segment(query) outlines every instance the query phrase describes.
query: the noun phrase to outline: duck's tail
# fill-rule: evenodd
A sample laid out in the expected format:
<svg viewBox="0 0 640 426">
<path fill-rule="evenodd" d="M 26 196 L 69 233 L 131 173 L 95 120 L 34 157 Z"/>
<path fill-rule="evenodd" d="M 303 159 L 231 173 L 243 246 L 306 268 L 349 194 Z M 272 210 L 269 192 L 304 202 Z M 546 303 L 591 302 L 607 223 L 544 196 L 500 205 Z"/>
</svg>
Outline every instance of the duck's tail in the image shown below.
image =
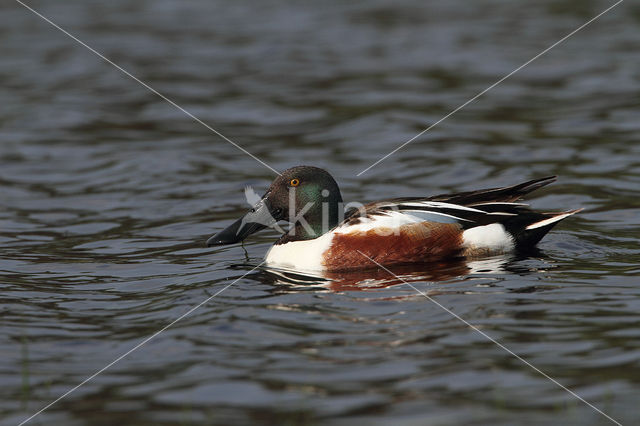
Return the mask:
<svg viewBox="0 0 640 426">
<path fill-rule="evenodd" d="M 560 221 L 583 210 L 582 208 L 563 212 L 543 213 L 539 213 L 533 222 L 529 223 L 517 230 L 514 229 L 510 230 L 515 240 L 517 250 L 530 250 Z"/>
</svg>

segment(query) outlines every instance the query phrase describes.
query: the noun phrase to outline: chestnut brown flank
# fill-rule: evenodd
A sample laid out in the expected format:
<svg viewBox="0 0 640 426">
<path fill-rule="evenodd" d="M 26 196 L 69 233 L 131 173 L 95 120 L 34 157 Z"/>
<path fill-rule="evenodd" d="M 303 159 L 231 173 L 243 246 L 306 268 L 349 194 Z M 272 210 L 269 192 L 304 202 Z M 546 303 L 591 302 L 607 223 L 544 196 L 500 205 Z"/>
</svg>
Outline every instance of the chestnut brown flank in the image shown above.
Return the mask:
<svg viewBox="0 0 640 426">
<path fill-rule="evenodd" d="M 365 258 L 358 250 L 381 264 L 388 265 L 436 261 L 441 259 L 454 257 L 461 252 L 462 238 L 462 230 L 460 225 L 428 222 L 420 223 L 403 225 L 394 233 L 390 228 L 340 234 L 335 234 L 330 247 L 324 255 L 323 262 L 328 270 L 343 270 L 367 267 L 371 266 L 371 261 Z"/>
</svg>

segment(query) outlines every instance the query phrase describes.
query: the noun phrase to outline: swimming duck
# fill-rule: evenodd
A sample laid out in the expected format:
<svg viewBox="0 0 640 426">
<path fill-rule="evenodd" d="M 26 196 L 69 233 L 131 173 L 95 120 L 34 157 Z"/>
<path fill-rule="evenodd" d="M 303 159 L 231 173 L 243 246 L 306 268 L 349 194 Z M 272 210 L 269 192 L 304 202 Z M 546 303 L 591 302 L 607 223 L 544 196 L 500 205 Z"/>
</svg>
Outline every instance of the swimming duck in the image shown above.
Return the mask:
<svg viewBox="0 0 640 426">
<path fill-rule="evenodd" d="M 458 258 L 474 258 L 532 249 L 551 228 L 563 219 L 581 210 L 547 213 L 531 210 L 528 205 L 518 202 L 523 196 L 556 180 L 556 176 L 545 177 L 506 187 L 439 195 L 423 198 L 398 198 L 364 204 L 351 203 L 344 206 L 338 184 L 328 172 L 320 168 L 309 166 L 298 166 L 286 170 L 274 180 L 266 192 L 244 216 L 206 241 L 208 247 L 237 243 L 254 233 L 267 227 L 276 227 L 279 221 L 286 220 L 291 224 L 290 229 L 279 238 L 266 254 L 266 264 L 275 267 L 298 270 L 317 271 L 338 271 L 376 267 L 374 261 L 382 265 L 397 265 L 438 261 Z"/>
</svg>

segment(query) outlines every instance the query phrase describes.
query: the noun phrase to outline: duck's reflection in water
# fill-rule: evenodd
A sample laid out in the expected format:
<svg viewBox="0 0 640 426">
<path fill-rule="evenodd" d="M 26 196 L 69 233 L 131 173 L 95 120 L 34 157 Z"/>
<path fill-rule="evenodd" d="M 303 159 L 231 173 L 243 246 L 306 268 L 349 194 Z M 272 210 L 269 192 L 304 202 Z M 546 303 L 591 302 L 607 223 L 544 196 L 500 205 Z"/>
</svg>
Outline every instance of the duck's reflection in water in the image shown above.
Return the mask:
<svg viewBox="0 0 640 426">
<path fill-rule="evenodd" d="M 300 271 L 277 269 L 266 267 L 262 268 L 265 282 L 293 287 L 316 288 L 321 288 L 332 291 L 359 291 L 384 288 L 409 282 L 420 281 L 432 281 L 441 282 L 463 277 L 473 274 L 492 274 L 509 272 L 524 272 L 525 268 L 519 268 L 513 264 L 516 260 L 522 259 L 512 256 L 497 256 L 479 260 L 471 260 L 461 259 L 445 262 L 390 266 L 385 269 L 378 267 L 360 270 L 333 272 L 317 272 L 309 273 Z"/>
</svg>

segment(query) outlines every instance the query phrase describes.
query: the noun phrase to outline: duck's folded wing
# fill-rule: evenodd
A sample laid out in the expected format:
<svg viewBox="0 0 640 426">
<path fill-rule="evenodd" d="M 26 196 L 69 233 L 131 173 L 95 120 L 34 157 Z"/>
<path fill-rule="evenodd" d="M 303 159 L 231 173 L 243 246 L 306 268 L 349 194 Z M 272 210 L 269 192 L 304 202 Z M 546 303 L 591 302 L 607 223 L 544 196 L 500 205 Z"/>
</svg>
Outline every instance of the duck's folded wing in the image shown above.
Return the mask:
<svg viewBox="0 0 640 426">
<path fill-rule="evenodd" d="M 549 176 L 524 182 L 519 184 L 506 187 L 494 188 L 472 191 L 449 194 L 443 194 L 429 197 L 425 200 L 446 202 L 463 205 L 472 205 L 480 203 L 499 202 L 514 202 L 522 198 L 527 194 L 556 181 L 557 176 Z"/>
<path fill-rule="evenodd" d="M 391 232 L 397 229 L 407 230 L 419 224 L 428 229 L 433 230 L 437 224 L 449 224 L 457 226 L 466 245 L 479 247 L 508 246 L 525 250 L 532 247 L 559 221 L 579 211 L 575 210 L 563 212 L 540 212 L 530 209 L 527 204 L 502 201 L 490 202 L 484 201 L 466 205 L 460 205 L 447 202 L 433 201 L 429 199 L 413 199 L 401 201 L 393 200 L 369 204 L 359 211 L 354 210 L 336 230 L 341 233 L 354 233 L 376 231 Z"/>
<path fill-rule="evenodd" d="M 369 227 L 394 225 L 398 226 L 408 223 L 426 222 L 443 223 L 456 223 L 465 229 L 470 227 L 503 222 L 525 213 L 533 213 L 526 204 L 502 202 L 478 204 L 472 207 L 445 202 L 433 201 L 422 199 L 412 199 L 404 201 L 392 200 L 365 205 L 362 209 L 350 211 L 342 226 L 351 226 L 368 223 Z"/>
</svg>

